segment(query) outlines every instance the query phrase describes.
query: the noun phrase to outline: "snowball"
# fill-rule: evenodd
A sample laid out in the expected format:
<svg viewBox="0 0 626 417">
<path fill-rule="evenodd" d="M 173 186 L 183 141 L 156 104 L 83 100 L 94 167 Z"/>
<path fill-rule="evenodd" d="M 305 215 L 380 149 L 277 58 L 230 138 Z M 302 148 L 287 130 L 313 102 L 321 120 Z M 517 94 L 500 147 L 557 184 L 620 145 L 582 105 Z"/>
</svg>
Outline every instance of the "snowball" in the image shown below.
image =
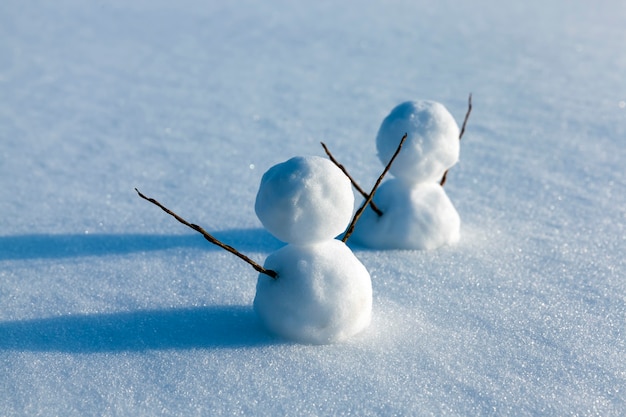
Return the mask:
<svg viewBox="0 0 626 417">
<path fill-rule="evenodd" d="M 384 214 L 380 217 L 372 210 L 368 208 L 360 218 L 351 237 L 351 241 L 368 247 L 382 249 L 434 249 L 443 245 L 457 242 L 460 237 L 460 217 L 442 187 L 435 183 L 425 183 L 413 186 L 408 186 L 399 179 L 391 179 L 380 186 L 374 197 L 375 202 Z"/>
<path fill-rule="evenodd" d="M 273 279 L 263 274 L 259 274 L 254 303 L 254 307 L 264 325 L 273 333 L 298 342 L 316 344 L 332 343 L 343 340 L 365 329 L 371 321 L 372 295 L 371 279 L 366 269 L 343 242 L 332 240 L 308 246 L 288 245 L 273 253 L 267 258 L 264 267 L 278 272 L 278 279 Z"/>
<path fill-rule="evenodd" d="M 380 128 L 376 139 L 378 155 L 383 165 L 387 164 L 396 150 L 401 139 L 406 132 L 408 135 L 402 149 L 390 169 L 390 173 L 396 177 L 410 183 L 416 183 L 430 181 L 439 181 L 445 172 L 459 160 L 459 129 L 453 117 L 442 104 L 431 101 L 410 101 L 401 104 L 394 108 L 384 120 Z"/>
<path fill-rule="evenodd" d="M 256 199 L 255 208 L 256 214 L 267 230 L 280 240 L 296 244 L 308 244 L 334 238 L 344 230 L 351 220 L 354 202 L 354 197 L 349 179 L 329 160 L 319 157 L 296 157 L 272 167 L 263 175 Z"/>
</svg>

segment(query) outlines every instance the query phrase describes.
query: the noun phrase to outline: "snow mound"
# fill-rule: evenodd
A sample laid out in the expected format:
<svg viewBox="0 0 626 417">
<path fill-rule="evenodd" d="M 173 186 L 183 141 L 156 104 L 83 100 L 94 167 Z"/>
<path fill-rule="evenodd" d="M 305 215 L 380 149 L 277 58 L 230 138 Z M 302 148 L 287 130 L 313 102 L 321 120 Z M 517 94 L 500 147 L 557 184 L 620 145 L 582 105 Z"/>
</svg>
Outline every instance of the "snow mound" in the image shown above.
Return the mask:
<svg viewBox="0 0 626 417">
<path fill-rule="evenodd" d="M 254 307 L 265 327 L 273 333 L 302 343 L 317 344 L 333 343 L 344 340 L 366 328 L 371 321 L 372 297 L 371 279 L 367 270 L 344 243 L 333 239 L 316 245 L 302 246 L 288 245 L 268 256 L 264 266 L 277 272 L 279 277 L 275 280 L 261 273 L 258 278 Z"/>
<path fill-rule="evenodd" d="M 407 133 L 407 138 L 400 153 L 389 170 L 391 174 L 409 183 L 416 183 L 434 181 L 439 181 L 446 170 L 453 166 L 459 159 L 459 128 L 453 117 L 443 105 L 433 101 L 421 100 L 419 101 L 408 101 L 396 106 L 383 121 L 379 130 L 376 140 L 378 155 L 383 165 L 387 164 L 396 150 L 403 135 Z"/>
<path fill-rule="evenodd" d="M 255 204 L 255 211 L 265 228 L 281 241 L 297 244 L 310 244 L 333 238 L 342 232 L 350 221 L 353 209 L 354 199 L 349 179 L 330 161 L 321 157 L 312 156 L 308 157 L 295 157 L 271 167 L 262 177 Z"/>
<path fill-rule="evenodd" d="M 351 238 L 353 242 L 368 247 L 382 249 L 418 249 L 429 250 L 448 244 L 458 242 L 460 235 L 460 217 L 444 190 L 438 183 L 426 183 L 409 186 L 397 179 L 391 179 L 381 185 L 375 195 L 374 201 L 384 214 L 379 217 L 373 210 L 367 209 L 357 223 Z"/>
</svg>

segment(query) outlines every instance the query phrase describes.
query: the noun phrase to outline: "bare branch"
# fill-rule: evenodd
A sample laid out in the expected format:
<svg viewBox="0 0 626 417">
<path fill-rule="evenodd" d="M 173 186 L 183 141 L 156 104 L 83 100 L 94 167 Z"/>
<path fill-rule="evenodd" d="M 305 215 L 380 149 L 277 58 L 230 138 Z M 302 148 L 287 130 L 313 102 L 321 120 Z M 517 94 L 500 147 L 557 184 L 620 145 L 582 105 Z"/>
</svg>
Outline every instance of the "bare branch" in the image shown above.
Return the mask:
<svg viewBox="0 0 626 417">
<path fill-rule="evenodd" d="M 201 227 L 195 224 L 190 223 L 175 213 L 164 206 L 156 200 L 152 198 L 149 198 L 144 195 L 135 187 L 135 190 L 141 198 L 157 206 L 183 224 L 203 235 L 206 240 L 220 247 L 237 256 L 249 264 L 258 272 L 269 276 L 275 280 L 278 276 L 276 271 L 266 269 L 234 248 L 223 243 L 207 232 Z"/>
<path fill-rule="evenodd" d="M 446 170 L 443 175 L 441 180 L 440 181 L 440 186 L 442 186 L 443 187 L 447 180 L 447 175 L 449 170 Z"/>
<path fill-rule="evenodd" d="M 470 114 L 472 110 L 472 95 L 470 92 L 468 100 L 468 109 L 465 116 L 459 136 L 459 141 L 461 140 L 465 132 L 466 127 Z M 449 170 L 446 170 L 443 175 L 441 181 L 440 179 L 440 184 L 442 187 L 445 183 L 447 179 L 447 175 Z"/>
<path fill-rule="evenodd" d="M 320 142 L 325 152 L 329 158 L 349 179 L 355 189 L 366 199 L 368 198 L 368 195 L 359 185 L 348 172 L 345 167 L 336 160 L 327 147 L 324 142 Z M 373 201 L 370 204 L 371 209 L 375 211 L 378 216 L 382 216 L 383 212 L 375 205 Z"/>
<path fill-rule="evenodd" d="M 348 240 L 351 234 L 353 233 L 356 223 L 366 208 L 371 202 L 377 189 L 381 183 L 384 177 L 389 170 L 393 162 L 399 153 L 408 135 L 409 134 L 405 133 L 392 157 L 379 177 L 364 203 L 357 211 L 354 216 L 345 234 L 342 239 L 344 243 Z"/>
<path fill-rule="evenodd" d="M 462 126 L 459 136 L 459 140 L 461 140 L 465 132 L 466 127 L 470 114 L 472 110 L 472 95 L 470 92 L 468 99 L 468 109 L 465 116 Z"/>
</svg>

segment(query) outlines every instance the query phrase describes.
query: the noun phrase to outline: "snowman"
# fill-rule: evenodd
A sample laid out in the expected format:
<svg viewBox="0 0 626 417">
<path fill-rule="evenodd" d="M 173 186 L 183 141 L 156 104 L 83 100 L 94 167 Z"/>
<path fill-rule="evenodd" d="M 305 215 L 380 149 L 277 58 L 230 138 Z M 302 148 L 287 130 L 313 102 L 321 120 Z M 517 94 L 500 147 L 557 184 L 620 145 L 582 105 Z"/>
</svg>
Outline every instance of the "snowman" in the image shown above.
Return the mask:
<svg viewBox="0 0 626 417">
<path fill-rule="evenodd" d="M 358 333 L 367 327 L 371 321 L 372 298 L 371 279 L 366 269 L 343 242 L 335 239 L 347 226 L 351 219 L 354 201 L 349 179 L 331 162 L 322 157 L 295 157 L 272 167 L 263 175 L 255 202 L 255 210 L 258 217 L 268 231 L 288 245 L 269 255 L 263 267 L 277 273 L 275 280 L 265 274 L 259 274 L 254 302 L 254 308 L 264 326 L 272 333 L 301 343 L 324 344 L 340 341 Z"/>
<path fill-rule="evenodd" d="M 379 215 L 372 210 L 365 211 L 355 228 L 352 238 L 354 242 L 367 247 L 383 249 L 432 249 L 457 242 L 460 237 L 460 217 L 440 183 L 444 173 L 459 160 L 459 128 L 452 116 L 442 104 L 432 101 L 409 101 L 396 106 L 383 121 L 378 133 L 376 141 L 379 158 L 385 165 L 396 149 L 400 138 L 406 133 L 407 137 L 403 147 L 389 171 L 394 177 L 381 185 L 374 197 L 374 202 L 383 214 Z"/>
</svg>

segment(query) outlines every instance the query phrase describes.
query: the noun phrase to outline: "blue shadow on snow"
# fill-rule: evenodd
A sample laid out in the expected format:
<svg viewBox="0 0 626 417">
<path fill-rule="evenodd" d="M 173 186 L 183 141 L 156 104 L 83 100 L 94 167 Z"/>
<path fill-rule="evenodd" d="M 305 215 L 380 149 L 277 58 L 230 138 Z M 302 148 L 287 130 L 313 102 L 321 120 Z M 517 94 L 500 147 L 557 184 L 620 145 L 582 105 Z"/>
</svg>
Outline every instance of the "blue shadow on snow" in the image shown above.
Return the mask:
<svg viewBox="0 0 626 417">
<path fill-rule="evenodd" d="M 263 329 L 251 306 L 214 306 L 193 308 L 125 312 L 106 314 L 73 315 L 18 321 L 0 322 L 0 350 L 87 353 L 181 349 L 230 348 L 260 346 L 281 343 L 279 339 L 274 338 Z"/>
<path fill-rule="evenodd" d="M 87 256 L 97 256 L 161 250 L 180 247 L 213 250 L 223 250 L 206 241 L 201 235 L 197 234 L 171 235 L 125 234 L 34 234 L 10 236 L 0 236 L 0 260 L 55 258 L 61 258 Z M 263 228 L 257 229 L 235 229 L 211 232 L 216 238 L 234 247 L 243 252 L 250 251 L 274 251 L 284 245 Z"/>
</svg>

